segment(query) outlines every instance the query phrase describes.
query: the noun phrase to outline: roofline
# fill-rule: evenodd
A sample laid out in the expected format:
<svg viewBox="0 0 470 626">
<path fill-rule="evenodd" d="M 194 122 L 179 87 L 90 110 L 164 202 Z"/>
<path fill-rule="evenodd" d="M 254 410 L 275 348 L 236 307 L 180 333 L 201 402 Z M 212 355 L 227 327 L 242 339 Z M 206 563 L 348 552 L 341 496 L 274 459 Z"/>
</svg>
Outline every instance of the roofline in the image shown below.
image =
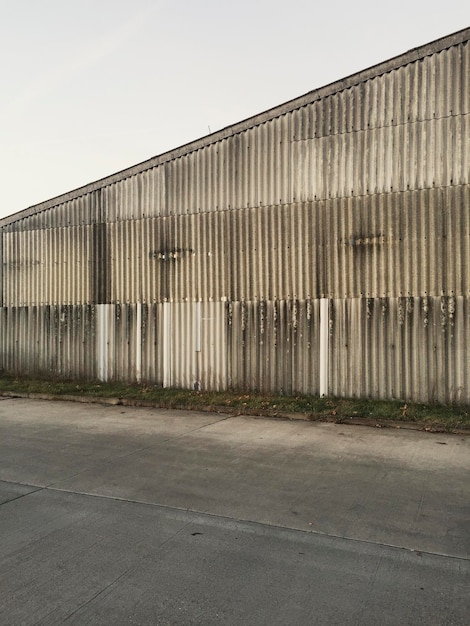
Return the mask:
<svg viewBox="0 0 470 626">
<path fill-rule="evenodd" d="M 9 224 L 97 190 L 195 151 L 303 107 L 316 101 L 344 90 L 441 51 L 470 40 L 470 26 L 452 34 L 415 48 L 339 80 L 321 87 L 215 132 L 192 141 L 188 143 L 85 185 L 37 204 L 6 217 L 0 219 L 0 227 Z"/>
</svg>

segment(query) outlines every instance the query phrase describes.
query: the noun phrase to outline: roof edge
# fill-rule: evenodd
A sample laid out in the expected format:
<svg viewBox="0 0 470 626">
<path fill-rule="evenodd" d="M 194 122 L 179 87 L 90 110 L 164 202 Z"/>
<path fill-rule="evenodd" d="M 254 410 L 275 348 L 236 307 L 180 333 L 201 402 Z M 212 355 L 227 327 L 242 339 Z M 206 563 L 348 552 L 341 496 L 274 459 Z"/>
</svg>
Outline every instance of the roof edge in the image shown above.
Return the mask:
<svg viewBox="0 0 470 626">
<path fill-rule="evenodd" d="M 459 31 L 415 48 L 334 82 L 328 84 L 281 104 L 210 134 L 173 149 L 80 187 L 24 209 L 9 216 L 0 219 L 0 227 L 7 225 L 104 187 L 195 151 L 303 107 L 316 101 L 344 90 L 381 75 L 470 40 L 470 26 Z"/>
</svg>

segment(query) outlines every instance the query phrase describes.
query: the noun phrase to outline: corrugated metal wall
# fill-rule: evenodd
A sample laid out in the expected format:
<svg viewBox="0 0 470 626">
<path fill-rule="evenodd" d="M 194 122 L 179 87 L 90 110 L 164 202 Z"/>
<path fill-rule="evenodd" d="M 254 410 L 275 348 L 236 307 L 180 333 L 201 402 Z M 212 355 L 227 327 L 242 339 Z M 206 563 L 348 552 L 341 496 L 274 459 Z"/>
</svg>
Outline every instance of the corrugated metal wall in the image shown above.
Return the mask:
<svg viewBox="0 0 470 626">
<path fill-rule="evenodd" d="M 95 307 L 90 305 L 76 305 L 72 306 L 60 305 L 48 306 L 8 307 L 0 308 L 0 336 L 1 370 L 16 374 L 49 375 L 67 378 L 96 378 L 98 374 L 96 364 L 96 340 Z"/>
<path fill-rule="evenodd" d="M 469 403 L 470 357 L 469 345 L 470 335 L 470 303 L 468 297 L 419 297 L 333 300 L 331 304 L 330 339 L 330 393 L 337 396 L 387 398 L 400 398 L 423 402 Z"/>
<path fill-rule="evenodd" d="M 11 306 L 99 303 L 114 303 L 210 300 L 231 300 L 284 299 L 470 295 L 470 284 L 466 270 L 470 265 L 470 185 L 448 187 L 290 204 L 286 205 L 133 220 L 88 226 L 9 232 L 3 235 L 4 305 Z"/>
<path fill-rule="evenodd" d="M 197 389 L 223 389 L 229 387 L 288 393 L 318 394 L 320 390 L 320 300 L 290 300 L 283 301 L 179 303 L 26 307 L 1 308 L 0 313 L 2 367 L 11 373 L 36 375 L 154 382 L 159 385 Z M 329 391 L 332 396 L 400 398 L 418 401 L 468 402 L 468 382 L 470 378 L 470 305 L 467 297 L 439 297 L 329 299 L 328 343 L 329 347 Z"/>
<path fill-rule="evenodd" d="M 316 92 L 195 143 L 0 222 L 3 231 L 2 366 L 8 371 L 149 381 L 172 386 L 221 389 L 226 387 L 320 393 L 320 344 L 328 333 L 328 391 L 334 394 L 470 402 L 468 330 L 469 321 L 470 213 L 470 51 L 468 30 Z M 320 320 L 320 299 L 329 299 L 329 319 Z M 83 361 L 84 345 L 90 359 Z"/>
</svg>

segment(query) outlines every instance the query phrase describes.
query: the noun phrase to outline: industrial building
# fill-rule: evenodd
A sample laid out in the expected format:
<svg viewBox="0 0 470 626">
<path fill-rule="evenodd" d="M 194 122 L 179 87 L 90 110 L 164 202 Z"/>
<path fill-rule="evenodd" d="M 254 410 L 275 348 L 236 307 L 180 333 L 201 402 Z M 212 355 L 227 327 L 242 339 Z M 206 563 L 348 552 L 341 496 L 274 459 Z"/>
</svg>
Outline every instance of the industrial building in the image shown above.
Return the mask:
<svg viewBox="0 0 470 626">
<path fill-rule="evenodd" d="M 396 398 L 405 400 L 470 403 L 470 82 L 470 27 L 338 81 L 169 152 L 0 220 L 1 237 L 0 366 L 4 372 L 33 376 L 149 382 L 161 386 L 217 390 L 230 388 L 353 397 Z"/>
</svg>

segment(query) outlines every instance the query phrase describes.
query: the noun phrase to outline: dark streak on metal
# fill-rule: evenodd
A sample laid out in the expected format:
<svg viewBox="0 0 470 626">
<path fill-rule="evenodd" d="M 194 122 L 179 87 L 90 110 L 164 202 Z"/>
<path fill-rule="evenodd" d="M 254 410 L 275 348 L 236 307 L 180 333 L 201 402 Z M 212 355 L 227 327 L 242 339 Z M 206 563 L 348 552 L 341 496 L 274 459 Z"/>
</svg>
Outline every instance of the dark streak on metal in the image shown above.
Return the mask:
<svg viewBox="0 0 470 626">
<path fill-rule="evenodd" d="M 96 217 L 96 223 L 92 224 L 92 259 L 91 268 L 92 292 L 93 302 L 97 304 L 106 304 L 110 302 L 111 296 L 110 274 L 109 270 L 110 264 L 108 245 L 107 226 L 101 200 L 101 190 L 97 190 L 94 194 L 94 206 Z"/>
</svg>

